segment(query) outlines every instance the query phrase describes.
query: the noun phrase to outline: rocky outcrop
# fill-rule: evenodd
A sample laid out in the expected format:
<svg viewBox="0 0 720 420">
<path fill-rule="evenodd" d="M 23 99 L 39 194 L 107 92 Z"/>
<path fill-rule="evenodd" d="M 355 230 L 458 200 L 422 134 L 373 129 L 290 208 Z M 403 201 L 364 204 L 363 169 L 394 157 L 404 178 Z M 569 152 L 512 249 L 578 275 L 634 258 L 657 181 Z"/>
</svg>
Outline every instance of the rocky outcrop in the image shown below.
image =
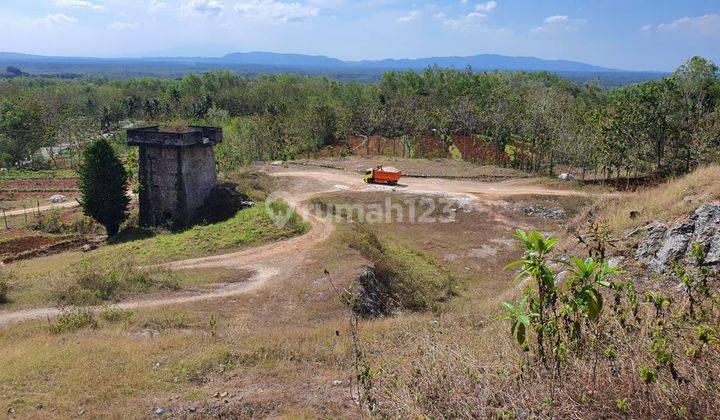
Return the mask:
<svg viewBox="0 0 720 420">
<path fill-rule="evenodd" d="M 396 303 L 386 291 L 386 288 L 372 267 L 363 267 L 363 273 L 357 278 L 360 288 L 353 303 L 353 310 L 358 314 L 363 317 L 369 318 L 383 316 L 392 314 L 396 309 Z"/>
<path fill-rule="evenodd" d="M 657 222 L 647 227 L 647 235 L 639 243 L 635 258 L 656 273 L 660 273 L 668 269 L 673 261 L 681 261 L 689 259 L 693 244 L 698 243 L 702 245 L 705 251 L 705 264 L 716 266 L 720 263 L 720 204 L 703 204 L 688 217 L 671 225 L 664 224 Z"/>
<path fill-rule="evenodd" d="M 535 217 L 543 219 L 560 220 L 565 219 L 566 215 L 565 211 L 561 208 L 557 207 L 548 207 L 540 205 L 536 206 L 528 205 L 524 205 L 516 208 L 515 210 L 523 213 L 528 216 Z"/>
</svg>

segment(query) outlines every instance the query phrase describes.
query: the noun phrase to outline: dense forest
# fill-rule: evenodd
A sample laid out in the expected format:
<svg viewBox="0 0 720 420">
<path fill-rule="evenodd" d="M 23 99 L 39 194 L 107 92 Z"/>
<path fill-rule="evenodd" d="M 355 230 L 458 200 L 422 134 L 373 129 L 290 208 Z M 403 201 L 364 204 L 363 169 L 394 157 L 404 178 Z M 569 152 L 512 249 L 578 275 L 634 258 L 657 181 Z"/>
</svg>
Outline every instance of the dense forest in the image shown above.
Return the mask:
<svg viewBox="0 0 720 420">
<path fill-rule="evenodd" d="M 506 155 L 502 163 L 538 173 L 553 173 L 559 164 L 573 167 L 585 174 L 591 172 L 608 177 L 640 173 L 683 174 L 704 162 L 717 160 L 720 150 L 720 80 L 716 64 L 695 56 L 668 78 L 612 89 L 601 88 L 597 83 L 576 84 L 551 73 L 476 72 L 431 68 L 423 72 L 387 72 L 379 83 L 338 82 L 329 78 L 281 74 L 248 78 L 229 71 L 214 71 L 171 80 L 144 78 L 123 81 L 100 78 L 63 79 L 18 77 L 0 82 L 0 165 L 7 167 L 23 165 L 57 165 L 60 157 L 72 159 L 90 139 L 119 132 L 131 124 L 177 123 L 218 124 L 224 126 L 226 142 L 217 150 L 221 169 L 256 160 L 287 159 L 354 137 L 383 136 L 401 141 L 409 157 L 416 155 L 418 141 L 430 134 L 446 141 L 449 156 L 454 156 L 451 135 L 471 136 L 479 142 L 489 142 Z"/>
</svg>

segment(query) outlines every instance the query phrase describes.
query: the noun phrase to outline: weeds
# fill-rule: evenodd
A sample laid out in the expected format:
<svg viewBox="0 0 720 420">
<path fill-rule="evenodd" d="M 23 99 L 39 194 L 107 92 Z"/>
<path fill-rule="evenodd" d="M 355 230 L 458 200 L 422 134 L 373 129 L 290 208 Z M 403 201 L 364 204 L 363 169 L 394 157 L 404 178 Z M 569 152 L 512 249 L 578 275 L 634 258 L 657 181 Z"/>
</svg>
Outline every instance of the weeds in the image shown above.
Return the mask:
<svg viewBox="0 0 720 420">
<path fill-rule="evenodd" d="M 61 304 L 86 305 L 97 304 L 104 302 L 115 302 L 127 297 L 158 290 L 178 290 L 180 286 L 178 280 L 170 270 L 146 269 L 138 268 L 132 260 L 122 260 L 105 263 L 91 262 L 84 259 L 70 275 L 71 283 L 60 287 L 55 293 L 55 300 Z"/>
<path fill-rule="evenodd" d="M 134 312 L 130 310 L 127 310 L 115 307 L 110 307 L 100 311 L 98 315 L 102 319 L 108 322 L 115 323 L 124 321 L 130 318 L 134 315 Z"/>
<path fill-rule="evenodd" d="M 587 372 L 584 388 L 588 390 L 590 403 L 603 400 L 603 391 L 599 389 L 601 383 L 619 383 L 622 379 L 644 387 L 644 394 L 617 396 L 614 408 L 624 415 L 648 413 L 652 403 L 660 398 L 671 408 L 675 401 L 684 401 L 683 412 L 692 417 L 710 413 L 708 405 L 703 406 L 695 393 L 712 391 L 706 386 L 717 373 L 717 363 L 720 356 L 716 336 L 720 313 L 716 289 L 718 277 L 706 267 L 702 258 L 704 251 L 696 246 L 692 248 L 693 266 L 678 266 L 666 275 L 666 282 L 683 286 L 677 291 L 646 290 L 644 302 L 639 302 L 633 281 L 617 279 L 624 274 L 613 268 L 605 260 L 607 247 L 615 243 L 605 225 L 590 222 L 587 235 L 578 236 L 580 243 L 586 246 L 591 256 L 584 260 L 571 257 L 560 260 L 552 260 L 555 241 L 541 236 L 538 232 L 516 232 L 524 247 L 524 258 L 511 265 L 522 267 L 518 278 L 529 281 L 528 287 L 517 305 L 505 301 L 503 318 L 510 320 L 510 333 L 523 352 L 528 352 L 536 357 L 537 365 L 529 367 L 538 380 L 577 383 L 572 380 L 581 372 Z M 552 268 L 554 263 L 567 267 L 569 274 L 562 279 Z M 612 299 L 607 311 L 605 299 Z M 530 336 L 534 337 L 536 344 L 530 345 Z M 637 369 L 631 377 L 630 369 Z"/>
<path fill-rule="evenodd" d="M 85 328 L 97 328 L 98 324 L 92 311 L 87 308 L 73 308 L 65 311 L 58 316 L 54 323 L 50 324 L 49 328 L 50 332 L 57 334 L 76 331 Z"/>
</svg>

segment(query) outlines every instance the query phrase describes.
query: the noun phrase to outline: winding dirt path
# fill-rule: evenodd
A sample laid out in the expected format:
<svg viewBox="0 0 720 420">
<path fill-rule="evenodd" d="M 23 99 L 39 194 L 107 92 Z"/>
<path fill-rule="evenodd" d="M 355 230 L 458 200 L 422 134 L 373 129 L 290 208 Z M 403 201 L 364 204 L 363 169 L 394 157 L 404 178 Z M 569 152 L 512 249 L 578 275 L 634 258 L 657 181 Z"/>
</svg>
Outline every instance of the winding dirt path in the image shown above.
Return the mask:
<svg viewBox="0 0 720 420">
<path fill-rule="evenodd" d="M 423 178 L 404 179 L 402 185 L 391 187 L 365 184 L 357 175 L 337 170 L 296 170 L 269 168 L 272 176 L 293 178 L 312 181 L 324 187 L 308 192 L 273 194 L 289 203 L 312 227 L 303 235 L 245 250 L 216 256 L 189 259 L 162 265 L 175 270 L 198 268 L 233 268 L 254 271 L 252 278 L 243 283 L 230 285 L 202 294 L 130 301 L 110 306 L 123 309 L 142 309 L 222 298 L 258 291 L 273 280 L 281 279 L 290 274 L 292 269 L 305 261 L 309 252 L 331 235 L 336 230 L 332 221 L 317 217 L 299 204 L 318 195 L 342 190 L 369 191 L 393 191 L 414 194 L 440 194 L 476 200 L 485 197 L 497 197 L 517 195 L 586 195 L 581 192 L 569 190 L 555 190 L 532 184 L 528 179 L 493 182 Z M 15 311 L 0 312 L 0 327 L 20 322 L 56 316 L 62 312 L 59 308 L 47 307 Z"/>
</svg>

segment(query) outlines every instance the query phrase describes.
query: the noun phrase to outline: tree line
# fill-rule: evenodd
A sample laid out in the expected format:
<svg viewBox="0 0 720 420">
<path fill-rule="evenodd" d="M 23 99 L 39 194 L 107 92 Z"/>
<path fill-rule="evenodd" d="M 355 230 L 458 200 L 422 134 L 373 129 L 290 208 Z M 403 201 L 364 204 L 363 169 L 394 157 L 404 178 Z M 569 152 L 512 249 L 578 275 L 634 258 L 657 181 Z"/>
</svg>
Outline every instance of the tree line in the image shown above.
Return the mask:
<svg viewBox="0 0 720 420">
<path fill-rule="evenodd" d="M 45 159 L 55 163 L 58 156 L 78 154 L 88 140 L 105 133 L 117 132 L 131 123 L 186 122 L 201 124 L 219 124 L 224 126 L 226 141 L 218 150 L 218 161 L 224 169 L 255 160 L 289 159 L 340 142 L 352 135 L 367 139 L 375 135 L 400 140 L 411 153 L 425 135 L 447 139 L 456 134 L 491 143 L 506 154 L 504 163 L 536 173 L 553 173 L 558 165 L 568 165 L 585 174 L 590 171 L 605 177 L 654 172 L 670 174 L 685 173 L 704 162 L 718 159 L 720 124 L 720 81 L 716 64 L 697 56 L 683 64 L 669 77 L 619 88 L 603 89 L 596 83 L 576 84 L 548 72 L 479 72 L 432 68 L 421 72 L 386 72 L 379 83 L 340 82 L 326 77 L 312 77 L 283 74 L 247 78 L 228 71 L 215 71 L 172 80 L 148 78 L 117 80 L 89 77 L 76 80 L 17 78 L 0 82 L 0 165 L 22 165 Z"/>
</svg>

